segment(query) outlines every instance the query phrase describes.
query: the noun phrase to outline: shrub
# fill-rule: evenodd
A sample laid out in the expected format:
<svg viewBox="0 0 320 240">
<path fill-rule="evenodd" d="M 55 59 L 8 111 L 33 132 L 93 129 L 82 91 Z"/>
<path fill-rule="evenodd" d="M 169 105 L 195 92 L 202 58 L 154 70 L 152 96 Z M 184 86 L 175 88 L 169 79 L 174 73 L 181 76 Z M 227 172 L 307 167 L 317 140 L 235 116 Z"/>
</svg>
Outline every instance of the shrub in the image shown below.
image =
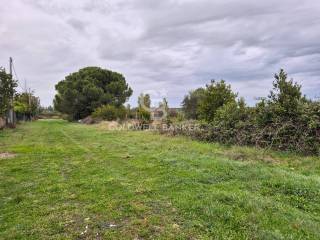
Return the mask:
<svg viewBox="0 0 320 240">
<path fill-rule="evenodd" d="M 227 144 L 236 144 L 243 145 L 252 144 L 252 134 L 255 129 L 252 123 L 254 114 L 252 108 L 246 106 L 244 99 L 241 99 L 237 102 L 231 102 L 227 103 L 218 109 L 216 113 L 214 121 L 207 126 L 207 141 L 215 141 Z"/>
<path fill-rule="evenodd" d="M 110 121 L 117 120 L 119 119 L 122 120 L 126 117 L 126 110 L 124 106 L 116 107 L 112 105 L 105 105 L 103 106 L 98 108 L 93 112 L 92 116 L 95 118 L 99 118 Z"/>
<path fill-rule="evenodd" d="M 255 111 L 255 124 L 258 128 L 256 135 L 256 145 L 278 149 L 304 153 L 317 153 L 319 148 L 317 145 L 317 140 L 315 137 L 315 129 L 311 128 L 310 121 L 311 119 L 316 120 L 312 122 L 317 126 L 317 116 L 316 109 L 318 104 L 307 101 L 301 92 L 301 86 L 291 80 L 287 80 L 287 75 L 281 68 L 279 74 L 275 74 L 275 80 L 273 83 L 273 89 L 267 99 L 257 104 Z"/>
<path fill-rule="evenodd" d="M 219 81 L 221 82 L 216 82 L 213 80 L 210 82 L 212 83 L 207 85 L 205 91 L 204 89 L 204 94 L 199 105 L 198 114 L 199 112 L 200 119 L 204 119 L 208 122 L 210 122 L 214 121 L 215 115 L 217 110 L 225 104 L 231 102 L 235 102 L 237 94 L 233 93 L 232 89 L 231 91 L 231 86 L 226 84 L 224 80 Z"/>
<path fill-rule="evenodd" d="M 137 111 L 137 115 L 139 120 L 144 124 L 150 123 L 151 119 L 151 115 L 150 111 L 148 111 L 142 107 L 139 107 Z"/>
</svg>

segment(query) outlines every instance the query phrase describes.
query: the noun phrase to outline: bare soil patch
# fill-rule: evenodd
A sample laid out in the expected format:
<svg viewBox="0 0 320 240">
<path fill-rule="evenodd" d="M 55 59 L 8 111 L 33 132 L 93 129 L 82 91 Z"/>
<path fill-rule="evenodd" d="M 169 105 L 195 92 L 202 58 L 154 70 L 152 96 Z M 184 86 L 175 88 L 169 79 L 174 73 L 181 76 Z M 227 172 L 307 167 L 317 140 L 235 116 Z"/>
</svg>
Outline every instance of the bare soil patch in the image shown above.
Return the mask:
<svg viewBox="0 0 320 240">
<path fill-rule="evenodd" d="M 16 154 L 5 152 L 4 153 L 0 153 L 0 159 L 7 159 L 16 157 Z"/>
</svg>

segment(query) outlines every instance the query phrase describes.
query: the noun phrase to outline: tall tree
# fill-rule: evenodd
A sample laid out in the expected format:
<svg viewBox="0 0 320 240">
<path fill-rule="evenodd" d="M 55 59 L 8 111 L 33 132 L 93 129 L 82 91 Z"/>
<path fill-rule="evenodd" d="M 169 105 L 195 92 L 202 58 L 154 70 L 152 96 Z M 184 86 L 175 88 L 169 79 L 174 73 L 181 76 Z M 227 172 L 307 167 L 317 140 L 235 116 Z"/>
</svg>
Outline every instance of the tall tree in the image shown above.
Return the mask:
<svg viewBox="0 0 320 240">
<path fill-rule="evenodd" d="M 204 90 L 203 88 L 199 88 L 197 89 L 189 92 L 189 94 L 185 96 L 181 104 L 186 118 L 189 119 L 198 119 L 199 117 L 199 107 L 200 103 L 204 96 Z"/>
<path fill-rule="evenodd" d="M 13 108 L 11 101 L 16 91 L 15 92 L 15 88 L 17 87 L 17 82 L 13 79 L 11 75 L 6 73 L 5 69 L 0 67 L 0 116 L 5 116 L 8 111 L 12 106 Z"/>
<path fill-rule="evenodd" d="M 287 118 L 295 117 L 298 113 L 299 104 L 301 101 L 306 99 L 302 96 L 301 87 L 298 83 L 294 83 L 292 79 L 288 80 L 286 72 L 282 68 L 279 73 L 275 75 L 275 79 L 273 83 L 273 89 L 270 93 L 269 98 L 269 104 L 273 106 L 273 109 L 278 116 L 284 116 Z"/>
<path fill-rule="evenodd" d="M 97 67 L 87 67 L 67 76 L 64 80 L 59 82 L 56 86 L 57 94 L 55 97 L 54 102 L 55 109 L 63 113 L 68 114 L 71 120 L 75 120 L 83 118 L 89 115 L 97 108 L 103 105 L 112 105 L 116 107 L 122 106 L 132 94 L 132 90 L 128 85 L 123 75 L 115 72 Z"/>
</svg>

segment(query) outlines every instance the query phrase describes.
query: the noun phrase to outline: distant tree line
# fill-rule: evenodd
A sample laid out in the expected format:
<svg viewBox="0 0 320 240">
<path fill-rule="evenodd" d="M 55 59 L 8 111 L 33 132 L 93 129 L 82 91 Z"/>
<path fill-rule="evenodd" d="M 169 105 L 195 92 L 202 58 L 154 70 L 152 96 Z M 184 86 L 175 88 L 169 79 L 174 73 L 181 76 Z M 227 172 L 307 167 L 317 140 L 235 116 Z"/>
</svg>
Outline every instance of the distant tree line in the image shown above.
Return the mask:
<svg viewBox="0 0 320 240">
<path fill-rule="evenodd" d="M 67 76 L 55 86 L 57 93 L 54 100 L 54 109 L 64 114 L 66 119 L 73 121 L 82 120 L 90 116 L 96 120 L 109 120 L 107 121 L 130 119 L 136 119 L 144 123 L 151 123 L 151 98 L 149 94 L 141 94 L 138 98 L 138 107 L 132 109 L 130 105 L 124 106 L 125 103 L 132 94 L 132 90 L 128 85 L 123 75 L 122 74 L 98 67 L 86 67 Z M 164 97 L 158 108 L 163 109 L 163 115 L 167 115 L 168 109 L 169 109 L 167 100 Z"/>
</svg>

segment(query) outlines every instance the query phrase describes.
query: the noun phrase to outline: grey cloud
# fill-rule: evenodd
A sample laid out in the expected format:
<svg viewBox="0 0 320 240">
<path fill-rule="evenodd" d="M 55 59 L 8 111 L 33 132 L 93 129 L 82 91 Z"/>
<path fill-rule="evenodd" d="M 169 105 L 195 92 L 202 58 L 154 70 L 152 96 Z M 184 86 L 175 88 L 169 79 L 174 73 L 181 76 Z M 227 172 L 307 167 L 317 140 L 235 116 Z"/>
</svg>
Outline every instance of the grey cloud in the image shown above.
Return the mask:
<svg viewBox="0 0 320 240">
<path fill-rule="evenodd" d="M 71 18 L 67 20 L 68 25 L 69 24 L 75 29 L 81 33 L 85 33 L 86 31 L 87 23 L 77 19 Z"/>
<path fill-rule="evenodd" d="M 96 11 L 102 14 L 105 14 L 111 11 L 112 10 L 112 6 L 110 5 L 108 1 L 102 0 L 93 0 L 86 2 L 83 7 L 84 10 L 89 12 Z"/>
<path fill-rule="evenodd" d="M 213 78 L 218 79 L 222 78 L 231 83 L 235 91 L 252 103 L 257 95 L 267 95 L 272 85 L 273 74 L 281 68 L 285 68 L 294 79 L 304 84 L 303 90 L 310 97 L 314 96 L 320 87 L 319 75 L 320 48 L 318 42 L 320 35 L 319 15 L 320 11 L 320 2 L 308 0 L 302 2 L 297 0 L 267 1 L 245 0 L 221 0 L 217 1 L 203 0 L 90 0 L 55 0 L 51 1 L 39 0 L 13 0 L 0 6 L 0 47 L 2 51 L 1 66 L 6 66 L 8 57 L 13 55 L 20 75 L 26 78 L 40 96 L 44 105 L 49 105 L 54 95 L 54 85 L 66 75 L 85 66 L 99 65 L 123 73 L 134 90 L 134 95 L 130 102 L 135 105 L 137 95 L 143 91 L 159 90 L 167 96 L 171 105 L 178 106 L 186 93 L 191 89 L 205 85 Z M 14 15 L 14 10 L 20 14 Z"/>
</svg>

